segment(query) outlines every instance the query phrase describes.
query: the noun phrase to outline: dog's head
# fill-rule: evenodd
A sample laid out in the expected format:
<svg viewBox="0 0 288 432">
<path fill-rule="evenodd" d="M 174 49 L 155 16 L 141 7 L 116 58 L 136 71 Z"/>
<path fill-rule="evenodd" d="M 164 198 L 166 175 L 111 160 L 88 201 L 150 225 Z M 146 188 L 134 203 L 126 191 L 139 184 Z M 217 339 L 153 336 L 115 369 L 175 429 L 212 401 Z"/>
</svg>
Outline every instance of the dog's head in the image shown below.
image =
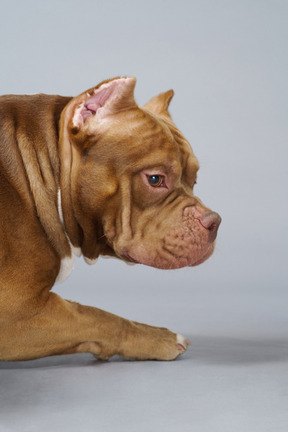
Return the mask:
<svg viewBox="0 0 288 432">
<path fill-rule="evenodd" d="M 168 112 L 168 107 L 173 94 L 171 90 L 154 97 L 141 109 L 135 102 L 133 93 L 136 81 L 134 78 L 117 78 L 102 83 L 71 100 L 62 114 L 60 137 L 62 203 L 64 216 L 65 227 L 73 245 L 81 248 L 84 256 L 90 260 L 97 258 L 99 254 L 116 256 L 125 260 L 144 264 L 159 268 L 177 268 L 199 264 L 208 258 L 213 252 L 217 230 L 221 220 L 219 215 L 205 207 L 193 192 L 199 166 L 188 142 L 175 126 Z"/>
</svg>

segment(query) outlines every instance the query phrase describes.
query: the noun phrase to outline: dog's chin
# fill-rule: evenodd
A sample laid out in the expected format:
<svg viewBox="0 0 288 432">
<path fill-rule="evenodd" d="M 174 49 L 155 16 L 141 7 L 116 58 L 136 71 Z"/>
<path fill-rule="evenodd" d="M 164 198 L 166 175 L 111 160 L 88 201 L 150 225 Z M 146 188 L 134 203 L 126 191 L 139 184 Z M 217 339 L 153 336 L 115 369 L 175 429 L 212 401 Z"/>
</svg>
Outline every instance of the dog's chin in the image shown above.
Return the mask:
<svg viewBox="0 0 288 432">
<path fill-rule="evenodd" d="M 125 253 L 124 257 L 129 263 L 136 264 L 141 264 L 141 262 L 137 260 L 131 256 L 130 257 L 129 253 Z"/>
<path fill-rule="evenodd" d="M 201 258 L 194 262 L 195 263 L 190 264 L 190 267 L 194 267 L 199 265 L 203 263 L 208 259 L 210 258 L 214 251 L 215 246 L 215 242 L 209 246 L 209 247 L 207 252 Z"/>
<path fill-rule="evenodd" d="M 128 253 L 126 253 L 120 258 L 126 262 L 126 264 L 130 265 L 141 264 L 141 262 L 136 260 L 137 259 L 132 258 Z"/>
<path fill-rule="evenodd" d="M 185 267 L 192 267 L 197 266 L 201 264 L 207 260 L 213 253 L 215 244 L 213 243 L 208 246 L 208 247 L 204 253 L 199 256 L 195 257 L 190 256 L 188 257 L 176 257 L 170 260 L 164 259 L 159 256 L 153 257 L 146 255 L 141 256 L 141 258 L 131 253 L 126 252 L 120 257 L 128 264 L 141 264 L 152 267 L 160 269 L 177 269 Z"/>
</svg>

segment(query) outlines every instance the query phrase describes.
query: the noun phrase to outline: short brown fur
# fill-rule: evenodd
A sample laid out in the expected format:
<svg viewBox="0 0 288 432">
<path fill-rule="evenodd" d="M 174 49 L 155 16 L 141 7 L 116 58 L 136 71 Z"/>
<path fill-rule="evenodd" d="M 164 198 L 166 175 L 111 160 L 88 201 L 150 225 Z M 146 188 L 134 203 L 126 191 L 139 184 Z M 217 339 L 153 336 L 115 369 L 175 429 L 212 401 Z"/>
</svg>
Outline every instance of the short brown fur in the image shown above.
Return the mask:
<svg viewBox="0 0 288 432">
<path fill-rule="evenodd" d="M 208 210 L 193 193 L 198 163 L 188 143 L 172 122 L 167 109 L 174 92 L 169 91 L 155 97 L 141 109 L 135 103 L 133 94 L 135 78 L 116 78 L 104 82 L 74 98 L 40 94 L 33 96 L 1 96 L 0 104 L 0 360 L 26 360 L 50 355 L 89 352 L 101 359 L 107 359 L 114 355 L 120 355 L 126 358 L 172 360 L 187 350 L 188 341 L 166 329 L 153 327 L 127 320 L 95 308 L 64 300 L 51 291 L 64 262 L 72 258 L 72 246 L 79 248 L 88 262 L 102 255 L 116 256 L 126 261 L 134 261 L 162 268 L 173 268 L 196 264 L 211 256 L 220 219 Z M 98 111 L 88 112 L 89 118 L 84 117 L 79 106 L 86 110 L 88 101 L 107 88 L 114 90 Z M 167 183 L 166 190 L 155 189 L 149 183 L 152 171 L 161 174 Z M 206 227 L 208 212 L 217 228 Z M 57 197 L 61 190 L 61 212 Z"/>
</svg>

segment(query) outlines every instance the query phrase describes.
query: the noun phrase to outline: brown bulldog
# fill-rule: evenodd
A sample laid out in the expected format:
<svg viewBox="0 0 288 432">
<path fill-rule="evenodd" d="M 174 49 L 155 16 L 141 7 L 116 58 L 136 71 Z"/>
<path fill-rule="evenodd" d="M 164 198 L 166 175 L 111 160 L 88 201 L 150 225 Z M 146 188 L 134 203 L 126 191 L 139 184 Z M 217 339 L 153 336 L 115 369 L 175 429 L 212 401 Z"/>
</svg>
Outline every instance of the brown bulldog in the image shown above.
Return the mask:
<svg viewBox="0 0 288 432">
<path fill-rule="evenodd" d="M 106 81 L 74 98 L 40 94 L 31 96 L 4 96 L 0 98 L 0 360 L 22 360 L 58 354 L 89 352 L 103 360 L 117 354 L 126 358 L 169 360 L 176 358 L 187 349 L 188 342 L 183 336 L 175 334 L 166 329 L 153 327 L 127 320 L 95 308 L 64 300 L 50 290 L 55 282 L 67 277 L 73 265 L 73 257 L 82 253 L 87 263 L 93 263 L 99 255 L 115 256 L 126 261 L 144 264 L 163 269 L 172 269 L 200 264 L 212 254 L 220 217 L 202 204 L 193 194 L 198 168 L 198 163 L 187 141 L 173 123 L 167 110 L 174 91 L 159 94 L 141 108 L 134 101 L 135 78 L 117 78 Z"/>
</svg>

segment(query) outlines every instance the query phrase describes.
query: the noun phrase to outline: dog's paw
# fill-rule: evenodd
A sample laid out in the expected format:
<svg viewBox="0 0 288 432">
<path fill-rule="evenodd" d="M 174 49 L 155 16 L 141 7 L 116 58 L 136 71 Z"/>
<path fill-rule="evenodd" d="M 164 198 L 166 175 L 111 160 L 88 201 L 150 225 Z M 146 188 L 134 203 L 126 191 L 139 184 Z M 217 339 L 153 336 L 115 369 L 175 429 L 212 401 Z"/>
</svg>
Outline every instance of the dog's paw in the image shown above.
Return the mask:
<svg viewBox="0 0 288 432">
<path fill-rule="evenodd" d="M 154 350 L 155 355 L 154 359 L 161 360 L 173 360 L 177 358 L 184 353 L 185 353 L 189 345 L 191 345 L 190 341 L 181 334 L 176 334 L 171 332 L 167 329 L 162 329 L 162 328 L 158 330 L 160 330 L 161 340 L 159 340 L 157 348 L 154 345 L 155 352 Z"/>
<path fill-rule="evenodd" d="M 126 338 L 122 341 L 120 355 L 126 358 L 142 360 L 174 360 L 185 352 L 190 344 L 189 340 L 180 334 L 176 334 L 165 328 L 155 327 L 133 322 L 130 322 L 130 324 L 126 331 Z"/>
<path fill-rule="evenodd" d="M 115 355 L 118 355 L 127 359 L 144 360 L 162 360 L 167 361 L 174 360 L 185 352 L 190 344 L 190 341 L 181 334 L 176 334 L 164 328 L 155 327 L 133 322 L 130 321 L 128 326 L 125 332 L 125 336 L 119 344 L 119 340 L 117 340 L 117 346 L 112 339 L 103 343 L 90 343 L 90 344 L 87 350 L 94 354 L 95 357 L 100 360 L 107 360 Z"/>
</svg>

